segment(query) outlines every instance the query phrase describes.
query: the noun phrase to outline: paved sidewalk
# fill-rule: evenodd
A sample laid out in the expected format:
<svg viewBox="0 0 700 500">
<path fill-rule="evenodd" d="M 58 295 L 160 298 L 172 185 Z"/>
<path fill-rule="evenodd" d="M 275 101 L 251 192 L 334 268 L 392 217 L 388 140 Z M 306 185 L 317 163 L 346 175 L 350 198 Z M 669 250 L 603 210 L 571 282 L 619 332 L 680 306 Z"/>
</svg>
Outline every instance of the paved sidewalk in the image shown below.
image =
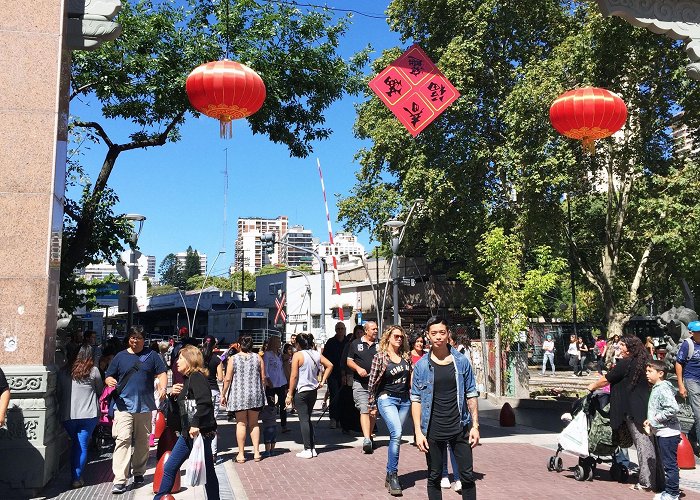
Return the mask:
<svg viewBox="0 0 700 500">
<path fill-rule="evenodd" d="M 294 454 L 303 448 L 297 418 L 293 416 L 289 419 L 290 434 L 278 434 L 277 454 L 258 463 L 252 461 L 252 449 L 249 443 L 246 451 L 247 463 L 235 463 L 235 424 L 220 420 L 219 454 L 227 461 L 217 467 L 222 499 L 255 500 L 278 498 L 295 500 L 374 499 L 391 498 L 384 487 L 384 481 L 388 438 L 381 423 L 378 427 L 377 448 L 373 455 L 364 455 L 360 452 L 362 439 L 357 435 L 348 436 L 330 428 L 326 416 L 316 427 L 319 457 L 311 460 L 298 459 Z M 542 422 L 549 430 L 521 425 L 511 428 L 501 428 L 498 424 L 498 410 L 489 401 L 481 400 L 482 445 L 474 450 L 478 497 L 491 500 L 561 499 L 565 495 L 575 495 L 581 498 L 650 499 L 652 495 L 629 490 L 629 485 L 611 481 L 606 465 L 601 465 L 593 482 L 577 482 L 568 468 L 577 465 L 577 458 L 563 454 L 565 470 L 560 473 L 546 471 L 546 463 L 556 447 L 558 433 L 563 424 L 557 423 L 557 416 L 543 410 L 527 415 L 516 410 L 519 421 Z M 151 459 L 145 485 L 119 497 L 111 495 L 111 461 L 109 455 L 91 460 L 86 471 L 87 487 L 77 490 L 66 490 L 70 478 L 66 469 L 44 492 L 45 498 L 130 500 L 152 498 L 152 476 L 156 459 Z M 411 441 L 412 429 L 410 418 L 404 429 L 405 440 L 401 447 L 399 473 L 406 499 L 426 499 L 426 468 L 425 456 L 405 441 Z M 700 500 L 700 469 L 680 472 L 686 500 Z M 184 489 L 174 496 L 179 500 L 205 499 L 203 487 Z M 445 491 L 444 499 L 461 498 L 453 490 Z M 313 421 L 315 425 L 320 415 L 320 395 Z M 636 455 L 631 451 L 633 462 Z"/>
</svg>

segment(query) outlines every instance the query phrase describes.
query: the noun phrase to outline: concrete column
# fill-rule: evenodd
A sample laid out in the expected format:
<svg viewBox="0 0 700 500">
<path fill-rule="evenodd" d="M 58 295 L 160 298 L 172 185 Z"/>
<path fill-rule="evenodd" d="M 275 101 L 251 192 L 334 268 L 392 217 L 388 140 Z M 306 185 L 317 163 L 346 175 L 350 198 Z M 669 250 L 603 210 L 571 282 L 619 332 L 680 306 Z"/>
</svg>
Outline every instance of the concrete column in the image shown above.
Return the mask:
<svg viewBox="0 0 700 500">
<path fill-rule="evenodd" d="M 54 395 L 55 375 L 52 366 L 54 360 L 66 158 L 70 57 L 64 38 L 65 9 L 64 0 L 36 0 L 29 4 L 25 2 L 4 2 L 0 25 L 0 214 L 0 365 L 7 375 L 12 393 L 7 430 L 0 428 L 0 497 L 17 496 L 22 491 L 33 492 L 44 486 L 57 470 L 61 438 L 58 422 L 55 417 L 56 403 Z"/>
</svg>

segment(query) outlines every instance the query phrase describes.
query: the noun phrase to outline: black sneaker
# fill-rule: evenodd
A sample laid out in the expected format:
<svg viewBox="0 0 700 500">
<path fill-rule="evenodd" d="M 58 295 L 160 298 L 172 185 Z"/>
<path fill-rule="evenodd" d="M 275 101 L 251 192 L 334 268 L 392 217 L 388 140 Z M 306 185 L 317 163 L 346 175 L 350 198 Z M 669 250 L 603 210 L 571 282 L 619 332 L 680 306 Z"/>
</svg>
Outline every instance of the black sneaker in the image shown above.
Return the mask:
<svg viewBox="0 0 700 500">
<path fill-rule="evenodd" d="M 144 483 L 144 476 L 142 475 L 135 475 L 134 478 L 134 484 L 139 485 Z"/>
<path fill-rule="evenodd" d="M 111 492 L 116 495 L 125 493 L 127 490 L 127 488 L 126 484 L 114 484 Z"/>
<path fill-rule="evenodd" d="M 368 454 L 372 454 L 373 452 L 373 445 L 371 439 L 367 438 L 366 437 L 363 441 L 363 448 L 362 446 L 363 453 Z"/>
</svg>

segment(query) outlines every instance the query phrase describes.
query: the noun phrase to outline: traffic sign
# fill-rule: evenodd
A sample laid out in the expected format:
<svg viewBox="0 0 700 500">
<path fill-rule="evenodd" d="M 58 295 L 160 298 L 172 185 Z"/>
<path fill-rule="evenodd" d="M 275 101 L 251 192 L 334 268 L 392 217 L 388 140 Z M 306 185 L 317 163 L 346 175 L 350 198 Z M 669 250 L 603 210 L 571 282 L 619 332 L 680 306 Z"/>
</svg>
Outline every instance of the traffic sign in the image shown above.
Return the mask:
<svg viewBox="0 0 700 500">
<path fill-rule="evenodd" d="M 136 281 L 139 277 L 147 272 L 148 262 L 148 257 L 137 250 L 134 250 L 134 264 L 131 278 Z M 120 276 L 126 279 L 130 279 L 129 272 L 128 270 L 131 264 L 131 250 L 126 250 L 120 254 L 120 257 L 116 264 L 116 268 Z"/>
</svg>

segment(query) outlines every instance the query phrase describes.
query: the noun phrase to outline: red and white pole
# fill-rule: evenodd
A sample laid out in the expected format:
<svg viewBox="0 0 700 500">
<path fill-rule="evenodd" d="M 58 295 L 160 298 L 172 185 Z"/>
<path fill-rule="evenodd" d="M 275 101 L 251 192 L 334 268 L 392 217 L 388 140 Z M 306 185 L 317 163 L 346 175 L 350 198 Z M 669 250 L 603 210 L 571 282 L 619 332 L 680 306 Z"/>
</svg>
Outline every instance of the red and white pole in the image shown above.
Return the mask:
<svg viewBox="0 0 700 500">
<path fill-rule="evenodd" d="M 335 244 L 334 243 L 329 212 L 325 186 L 321 168 L 320 161 L 317 157 L 317 165 L 320 178 L 324 201 L 329 236 L 329 240 L 332 250 Z M 337 294 L 340 298 L 341 290 L 338 275 L 337 260 L 333 251 L 332 252 L 332 256 L 334 279 L 336 291 Z M 340 321 L 344 321 L 344 314 L 342 304 L 342 302 L 338 312 Z"/>
</svg>

